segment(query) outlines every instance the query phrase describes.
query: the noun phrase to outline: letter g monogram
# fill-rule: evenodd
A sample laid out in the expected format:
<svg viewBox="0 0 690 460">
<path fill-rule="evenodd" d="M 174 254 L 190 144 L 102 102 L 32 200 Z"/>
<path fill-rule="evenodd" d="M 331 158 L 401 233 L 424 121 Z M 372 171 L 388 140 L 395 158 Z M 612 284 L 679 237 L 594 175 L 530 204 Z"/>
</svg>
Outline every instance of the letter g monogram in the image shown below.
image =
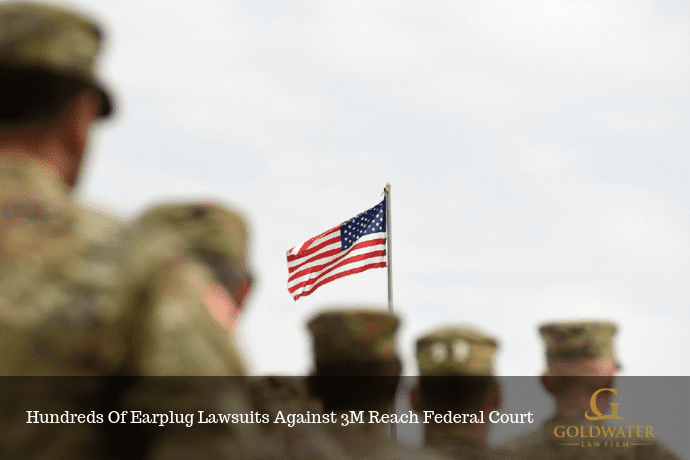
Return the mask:
<svg viewBox="0 0 690 460">
<path fill-rule="evenodd" d="M 609 388 L 603 388 L 596 391 L 592 396 L 590 402 L 590 407 L 594 415 L 589 415 L 589 412 L 585 413 L 585 417 L 589 420 L 617 419 L 624 420 L 623 417 L 618 416 L 618 407 L 619 403 L 608 403 L 612 408 L 612 414 L 608 415 L 603 415 L 599 410 L 597 406 L 596 401 L 598 394 L 603 391 L 607 391 L 611 392 L 615 395 L 617 395 L 617 390 Z"/>
</svg>

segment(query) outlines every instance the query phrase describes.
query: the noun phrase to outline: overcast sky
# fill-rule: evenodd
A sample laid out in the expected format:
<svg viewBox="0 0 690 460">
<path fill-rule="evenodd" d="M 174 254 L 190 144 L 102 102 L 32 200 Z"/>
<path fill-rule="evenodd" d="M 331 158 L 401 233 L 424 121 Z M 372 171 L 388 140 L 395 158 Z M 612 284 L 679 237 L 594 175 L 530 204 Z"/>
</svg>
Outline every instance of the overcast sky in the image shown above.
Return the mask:
<svg viewBox="0 0 690 460">
<path fill-rule="evenodd" d="M 626 375 L 690 375 L 688 323 L 690 319 L 690 129 L 690 10 L 685 2 L 617 1 L 539 2 L 375 1 L 106 1 L 71 2 L 103 23 L 107 36 L 100 72 L 115 97 L 117 116 L 97 128 L 80 192 L 85 200 L 129 218 L 159 199 L 215 198 L 244 211 L 250 223 L 252 260 L 258 280 L 241 327 L 241 338 L 253 373 L 303 374 L 310 370 L 310 341 L 304 323 L 322 307 L 368 305 L 385 309 L 387 298 L 386 269 L 379 269 L 335 281 L 294 303 L 287 291 L 285 250 L 377 204 L 386 181 L 392 183 L 394 307 L 403 320 L 399 345 L 405 360 L 405 374 L 415 375 L 414 339 L 431 328 L 450 323 L 476 325 L 500 339 L 497 371 L 504 375 L 536 375 L 543 371 L 543 348 L 536 328 L 550 320 L 604 318 L 619 323 L 618 354 Z"/>
</svg>

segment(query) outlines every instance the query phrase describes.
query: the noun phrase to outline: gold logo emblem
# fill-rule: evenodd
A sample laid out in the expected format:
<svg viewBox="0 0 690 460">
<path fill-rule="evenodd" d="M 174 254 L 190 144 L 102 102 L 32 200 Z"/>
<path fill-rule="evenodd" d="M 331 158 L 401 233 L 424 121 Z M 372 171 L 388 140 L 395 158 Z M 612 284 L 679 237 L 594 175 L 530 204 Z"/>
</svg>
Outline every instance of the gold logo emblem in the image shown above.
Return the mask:
<svg viewBox="0 0 690 460">
<path fill-rule="evenodd" d="M 612 413 L 608 415 L 603 415 L 596 405 L 597 397 L 601 392 L 606 391 L 610 392 L 617 396 L 617 390 L 610 388 L 602 388 L 593 393 L 590 402 L 590 407 L 594 415 L 590 415 L 589 411 L 585 413 L 585 417 L 589 420 L 619 419 L 624 421 L 623 417 L 618 416 L 618 409 L 619 403 L 608 403 L 612 408 Z"/>
</svg>

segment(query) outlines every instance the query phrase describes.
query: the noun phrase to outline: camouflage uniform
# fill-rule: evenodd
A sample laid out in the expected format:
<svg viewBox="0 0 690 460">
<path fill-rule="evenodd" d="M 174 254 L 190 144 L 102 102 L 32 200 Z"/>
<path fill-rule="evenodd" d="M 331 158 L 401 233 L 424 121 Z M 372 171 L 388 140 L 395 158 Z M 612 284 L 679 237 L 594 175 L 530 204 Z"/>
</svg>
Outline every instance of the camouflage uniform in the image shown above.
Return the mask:
<svg viewBox="0 0 690 460">
<path fill-rule="evenodd" d="M 120 365 L 121 347 L 105 347 L 103 337 L 108 336 L 117 316 L 113 295 L 117 288 L 117 251 L 103 250 L 112 247 L 122 226 L 118 220 L 75 202 L 69 187 L 60 176 L 55 165 L 35 156 L 3 152 L 0 162 L 0 344 L 3 351 L 0 361 L 0 376 L 77 376 L 100 375 L 114 371 Z M 0 448 L 5 458 L 99 458 L 105 455 L 102 428 L 95 424 L 62 425 L 27 423 L 27 409 L 49 414 L 86 413 L 98 408 L 98 383 L 92 379 L 61 380 L 4 378 L 0 401 Z M 110 98 L 94 76 L 94 63 L 100 47 L 101 34 L 97 27 L 87 19 L 57 7 L 19 3 L 0 4 L 0 70 L 5 76 L 19 72 L 44 72 L 56 81 L 63 78 L 81 82 L 101 97 L 100 117 L 111 113 Z M 3 135 L 12 139 L 15 123 L 3 118 Z M 32 120 L 20 118 L 22 123 L 31 124 Z"/>
<path fill-rule="evenodd" d="M 223 285 L 224 275 L 245 263 L 235 257 L 245 255 L 246 231 L 242 218 L 214 207 L 208 216 L 220 215 L 221 227 L 195 213 L 182 229 L 141 219 L 122 239 L 120 222 L 74 201 L 69 189 L 78 173 L 78 158 L 68 173 L 29 148 L 47 136 L 57 139 L 66 133 L 43 129 L 46 116 L 66 120 L 68 97 L 58 104 L 42 107 L 28 115 L 10 118 L 0 134 L 22 148 L 4 149 L 0 164 L 0 324 L 2 352 L 0 375 L 124 375 L 137 376 L 170 375 L 221 376 L 245 374 L 245 365 L 230 336 L 232 301 Z M 4 458 L 103 458 L 116 453 L 125 458 L 140 457 L 143 452 L 132 455 L 117 451 L 132 442 L 124 433 L 110 432 L 114 439 L 104 440 L 108 423 L 47 424 L 27 423 L 27 409 L 49 414 L 101 412 L 114 388 L 121 390 L 120 404 L 141 404 L 137 410 L 230 413 L 252 411 L 244 384 L 230 385 L 219 379 L 180 379 L 166 382 L 143 379 L 128 380 L 133 384 L 122 390 L 122 381 L 99 379 L 61 380 L 4 380 L 0 401 L 0 448 Z M 60 81 L 59 97 L 91 89 L 101 98 L 100 116 L 111 113 L 110 98 L 94 75 L 94 63 L 101 44 L 101 31 L 89 19 L 55 6 L 19 3 L 0 4 L 0 68 L 4 81 L 17 82 L 17 75 L 37 75 L 49 82 Z M 164 430 L 146 446 L 149 457 L 264 458 L 259 437 L 251 425 L 235 427 L 214 423 L 206 430 Z M 202 248 L 208 251 L 221 250 L 212 267 L 200 258 L 195 244 L 204 239 L 223 247 Z M 31 87 L 30 97 L 33 105 L 43 87 Z M 208 232 L 190 235 L 187 230 L 206 226 Z"/>
<path fill-rule="evenodd" d="M 130 227 L 126 241 L 127 255 L 122 305 L 130 308 L 122 316 L 120 334 L 133 338 L 127 344 L 124 374 L 131 375 L 179 377 L 138 380 L 123 392 L 120 401 L 122 408 L 153 413 L 178 413 L 249 414 L 255 409 L 250 398 L 244 360 L 234 341 L 233 320 L 238 307 L 230 294 L 232 280 L 246 275 L 246 251 L 248 232 L 244 218 L 234 211 L 212 203 L 161 205 L 146 212 Z M 183 425 L 169 425 L 163 430 L 145 430 L 147 458 L 277 458 L 278 453 L 265 448 L 265 440 L 259 424 L 217 423 L 187 427 Z M 234 376 L 221 379 L 212 376 Z M 213 265 L 206 263 L 213 257 Z"/>
<path fill-rule="evenodd" d="M 111 300 L 115 286 L 112 275 L 114 260 L 98 250 L 101 244 L 94 234 L 87 238 L 82 233 L 81 218 L 90 212 L 75 205 L 54 171 L 36 163 L 15 164 L 3 158 L 0 173 L 3 189 L 0 206 L 4 211 L 0 223 L 1 243 L 0 268 L 0 334 L 3 352 L 0 362 L 0 374 L 7 376 L 38 376 L 101 375 L 115 370 L 119 364 L 119 354 L 111 346 L 110 353 L 104 353 L 102 338 L 112 326 L 115 314 Z M 44 379 L 4 379 L 0 400 L 0 446 L 6 458 L 98 458 L 103 445 L 100 426 L 87 424 L 71 426 L 27 423 L 27 409 L 46 413 L 88 413 L 98 407 L 97 382 L 91 379 L 78 379 L 67 382 Z"/>
<path fill-rule="evenodd" d="M 265 414 L 264 408 L 252 400 L 250 383 L 246 378 L 246 366 L 234 340 L 234 325 L 241 306 L 237 286 L 250 278 L 247 266 L 247 227 L 243 217 L 234 211 L 213 203 L 163 204 L 146 212 L 129 228 L 126 244 L 128 250 L 123 282 L 125 297 L 120 303 L 131 307 L 122 317 L 121 335 L 134 338 L 128 344 L 125 373 L 131 375 L 158 376 L 188 376 L 163 379 L 146 379 L 137 381 L 124 391 L 120 399 L 122 408 L 161 414 L 171 410 L 177 413 Z M 273 423 L 272 415 L 267 423 L 227 423 L 187 426 L 168 426 L 161 432 L 149 430 L 141 435 L 147 444 L 145 448 L 147 458 L 157 459 L 214 458 L 326 460 L 351 460 L 327 439 L 297 427 L 288 428 Z M 288 395 L 285 407 L 300 412 L 309 405 L 296 404 Z M 275 401 L 269 391 L 262 391 L 263 402 Z M 212 376 L 232 376 L 232 378 L 209 378 Z M 124 457 L 138 456 L 128 452 Z"/>
<path fill-rule="evenodd" d="M 568 377 L 583 380 L 590 378 L 613 376 L 619 367 L 615 357 L 614 336 L 618 327 L 612 322 L 590 322 L 568 322 L 547 324 L 540 327 L 540 333 L 546 345 L 547 369 L 545 376 Z M 589 430 L 591 426 L 604 428 L 605 424 L 600 420 L 590 420 L 585 417 L 585 410 L 582 414 L 566 415 L 558 414 L 546 422 L 535 432 L 518 438 L 503 445 L 506 450 L 514 454 L 516 458 L 529 459 L 578 460 L 582 459 L 621 460 L 648 460 L 655 459 L 674 460 L 679 458 L 665 449 L 658 443 L 618 448 L 605 447 L 610 438 L 589 438 L 588 441 L 600 441 L 600 448 L 577 445 L 568 445 L 567 440 L 557 437 L 554 432 L 556 427 L 574 425 Z"/>
<path fill-rule="evenodd" d="M 444 327 L 424 335 L 417 340 L 417 360 L 420 376 L 432 377 L 449 376 L 493 376 L 493 359 L 499 343 L 487 334 L 475 329 L 464 327 Z M 462 424 L 432 424 L 425 424 L 425 443 L 427 447 L 454 458 L 473 460 L 487 460 L 502 459 L 506 457 L 488 447 L 485 441 Z M 425 399 L 423 393 L 420 398 Z"/>
<path fill-rule="evenodd" d="M 248 233 L 243 217 L 234 211 L 212 203 L 197 203 L 159 206 L 143 214 L 129 229 L 127 241 L 127 262 L 123 271 L 124 299 L 119 303 L 132 311 L 122 314 L 128 335 L 136 339 L 128 343 L 127 357 L 128 373 L 139 375 L 168 375 L 225 376 L 246 374 L 246 365 L 234 342 L 233 326 L 239 307 L 231 295 L 227 277 L 246 276 L 246 249 Z M 212 254 L 216 263 L 210 267 L 201 254 Z"/>
<path fill-rule="evenodd" d="M 99 356 L 98 331 L 115 316 L 111 295 L 116 289 L 117 250 L 111 251 L 122 224 L 115 219 L 76 203 L 68 187 L 60 178 L 54 165 L 42 160 L 7 154 L 0 159 L 0 230 L 2 237 L 0 280 L 1 326 L 8 329 L 4 335 L 14 353 L 4 353 L 0 365 L 0 375 L 95 375 L 112 370 L 116 363 L 104 362 Z M 66 10 L 42 5 L 9 3 L 0 6 L 0 59 L 5 69 L 39 69 L 57 77 L 73 78 L 87 85 L 101 96 L 101 117 L 112 112 L 109 97 L 93 75 L 94 63 L 100 47 L 101 32 L 91 21 Z M 14 334 L 20 334 L 21 340 L 9 339 Z M 55 329 L 70 329 L 69 335 Z"/>
<path fill-rule="evenodd" d="M 316 316 L 307 325 L 313 337 L 314 355 L 318 376 L 320 365 L 349 363 L 355 371 L 358 362 L 379 362 L 384 363 L 397 358 L 395 335 L 399 322 L 396 316 L 386 312 L 369 309 L 358 310 L 333 310 L 324 312 Z M 386 425 L 373 423 L 354 423 L 344 426 L 340 423 L 343 412 L 336 411 L 339 423 L 329 423 L 326 427 L 328 433 L 347 454 L 357 459 L 432 459 L 440 457 L 422 449 L 414 449 L 391 440 Z M 379 378 L 387 378 L 382 373 Z"/>
</svg>

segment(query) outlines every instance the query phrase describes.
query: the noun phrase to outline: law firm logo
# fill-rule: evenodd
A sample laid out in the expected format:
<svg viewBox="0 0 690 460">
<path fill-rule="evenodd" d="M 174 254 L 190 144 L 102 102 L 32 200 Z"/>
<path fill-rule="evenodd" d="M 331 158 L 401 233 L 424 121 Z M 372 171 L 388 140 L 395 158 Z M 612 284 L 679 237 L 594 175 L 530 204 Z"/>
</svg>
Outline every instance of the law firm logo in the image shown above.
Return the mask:
<svg viewBox="0 0 690 460">
<path fill-rule="evenodd" d="M 599 421 L 606 420 L 626 420 L 618 414 L 619 403 L 608 402 L 607 393 L 617 396 L 617 390 L 612 388 L 601 388 L 594 392 L 590 399 L 590 408 L 584 412 L 585 418 L 592 422 L 582 422 L 578 425 L 559 425 L 554 428 L 553 435 L 558 440 L 557 445 L 564 446 L 603 449 L 630 448 L 636 446 L 650 445 L 651 438 L 655 437 L 652 426 L 631 426 L 607 425 Z M 601 412 L 605 402 L 611 407 L 610 413 L 606 414 Z"/>
<path fill-rule="evenodd" d="M 594 392 L 590 400 L 590 406 L 591 410 L 594 415 L 590 415 L 588 410 L 585 414 L 586 419 L 591 420 L 600 420 L 613 419 L 624 420 L 624 418 L 618 415 L 618 409 L 619 403 L 608 403 L 612 408 L 612 413 L 605 415 L 600 411 L 597 405 L 597 399 L 599 394 L 603 392 L 610 392 L 617 397 L 617 390 L 610 388 L 603 388 Z"/>
</svg>

